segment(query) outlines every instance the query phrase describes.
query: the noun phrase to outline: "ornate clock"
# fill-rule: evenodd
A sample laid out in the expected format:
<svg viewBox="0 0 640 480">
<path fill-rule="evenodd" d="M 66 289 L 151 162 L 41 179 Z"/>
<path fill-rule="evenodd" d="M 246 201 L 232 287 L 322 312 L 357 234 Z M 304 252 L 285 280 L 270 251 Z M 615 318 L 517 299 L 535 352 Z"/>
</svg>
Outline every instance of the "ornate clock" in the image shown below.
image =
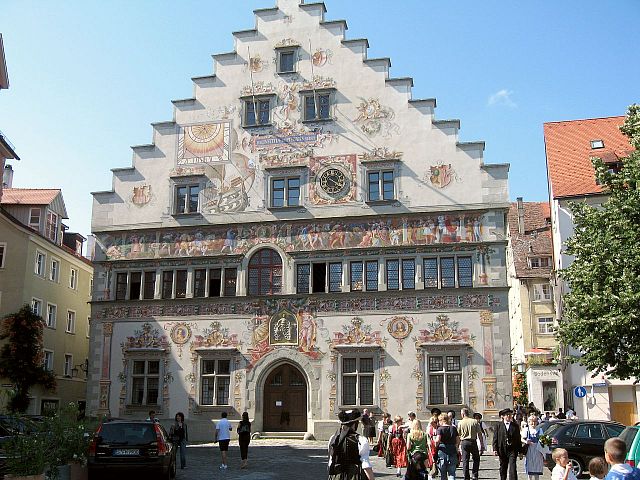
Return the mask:
<svg viewBox="0 0 640 480">
<path fill-rule="evenodd" d="M 328 194 L 332 196 L 338 196 L 347 190 L 348 182 L 345 174 L 340 169 L 332 167 L 327 169 L 323 172 L 321 174 L 319 178 L 319 182 L 322 189 Z"/>
</svg>

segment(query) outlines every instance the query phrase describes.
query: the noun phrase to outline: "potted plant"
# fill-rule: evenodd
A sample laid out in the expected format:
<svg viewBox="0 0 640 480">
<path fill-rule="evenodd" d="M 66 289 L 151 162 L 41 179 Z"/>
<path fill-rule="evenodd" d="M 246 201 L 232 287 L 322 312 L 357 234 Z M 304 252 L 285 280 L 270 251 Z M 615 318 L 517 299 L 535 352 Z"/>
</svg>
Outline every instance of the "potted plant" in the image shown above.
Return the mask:
<svg viewBox="0 0 640 480">
<path fill-rule="evenodd" d="M 48 463 L 49 453 L 47 450 L 47 441 L 44 434 L 40 433 L 16 434 L 6 445 L 7 456 L 6 461 L 7 474 L 4 479 L 23 480 L 45 480 L 45 470 Z"/>
<path fill-rule="evenodd" d="M 79 411 L 76 403 L 69 403 L 53 416 L 45 420 L 44 429 L 47 433 L 47 437 L 50 447 L 50 469 L 48 473 L 49 478 L 53 480 L 87 480 L 87 454 L 89 439 L 85 422 L 79 419 Z"/>
</svg>

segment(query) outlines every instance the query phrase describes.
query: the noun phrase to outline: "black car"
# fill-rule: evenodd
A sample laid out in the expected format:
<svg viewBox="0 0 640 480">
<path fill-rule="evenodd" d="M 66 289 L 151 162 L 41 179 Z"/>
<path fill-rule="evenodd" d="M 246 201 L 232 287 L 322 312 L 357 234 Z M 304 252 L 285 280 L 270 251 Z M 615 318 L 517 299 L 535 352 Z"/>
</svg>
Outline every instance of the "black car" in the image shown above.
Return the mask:
<svg viewBox="0 0 640 480">
<path fill-rule="evenodd" d="M 111 479 L 123 474 L 142 474 L 142 478 L 167 479 L 174 478 L 176 474 L 176 448 L 171 442 L 165 429 L 158 423 L 147 421 L 114 420 L 104 422 L 100 424 L 90 444 L 88 460 L 89 478 L 94 479 L 102 477 Z"/>
<path fill-rule="evenodd" d="M 576 477 L 582 476 L 583 472 L 588 472 L 588 462 L 595 457 L 604 457 L 604 444 L 607 439 L 619 436 L 625 426 L 616 422 L 591 420 L 563 420 L 553 423 L 544 433 L 550 437 L 552 441 L 551 449 L 562 448 L 567 450 Z M 553 469 L 555 465 L 551 457 L 547 455 L 546 464 L 549 469 Z"/>
</svg>

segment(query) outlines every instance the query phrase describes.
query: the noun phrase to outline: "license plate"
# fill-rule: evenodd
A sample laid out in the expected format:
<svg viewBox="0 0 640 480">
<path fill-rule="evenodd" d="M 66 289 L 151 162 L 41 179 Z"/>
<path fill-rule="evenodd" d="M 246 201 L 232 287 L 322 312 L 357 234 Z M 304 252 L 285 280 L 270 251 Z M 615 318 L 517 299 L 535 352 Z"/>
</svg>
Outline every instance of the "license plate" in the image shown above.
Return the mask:
<svg viewBox="0 0 640 480">
<path fill-rule="evenodd" d="M 112 453 L 113 456 L 136 456 L 140 454 L 140 453 L 139 449 L 114 449 Z"/>
</svg>

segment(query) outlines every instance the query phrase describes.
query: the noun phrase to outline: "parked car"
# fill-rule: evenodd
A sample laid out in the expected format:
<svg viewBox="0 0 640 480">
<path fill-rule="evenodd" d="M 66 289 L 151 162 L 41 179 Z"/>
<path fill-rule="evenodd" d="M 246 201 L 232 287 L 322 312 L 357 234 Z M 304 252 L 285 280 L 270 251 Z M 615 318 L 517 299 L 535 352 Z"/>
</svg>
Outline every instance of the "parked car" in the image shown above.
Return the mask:
<svg viewBox="0 0 640 480">
<path fill-rule="evenodd" d="M 102 422 L 98 427 L 90 443 L 88 459 L 89 478 L 94 479 L 101 477 L 114 478 L 118 475 L 135 473 L 139 472 L 143 478 L 166 479 L 174 478 L 176 474 L 176 449 L 170 440 L 166 430 L 158 423 L 147 421 L 119 420 Z"/>
<path fill-rule="evenodd" d="M 625 443 L 627 448 L 627 452 L 625 461 L 630 465 L 637 468 L 640 464 L 640 435 L 637 434 L 640 430 L 640 422 L 632 426 L 626 427 L 619 436 Z"/>
<path fill-rule="evenodd" d="M 589 420 L 562 420 L 553 424 L 544 433 L 550 437 L 552 441 L 551 449 L 560 448 L 566 449 L 576 477 L 580 477 L 584 472 L 588 472 L 588 462 L 595 457 L 604 457 L 604 443 L 608 438 L 617 437 L 621 434 L 625 427 L 617 422 Z M 549 455 L 545 462 L 550 471 L 556 465 Z"/>
<path fill-rule="evenodd" d="M 542 421 L 538 426 L 542 431 L 544 433 L 553 425 L 562 420 L 554 419 L 549 419 L 551 420 Z"/>
</svg>

